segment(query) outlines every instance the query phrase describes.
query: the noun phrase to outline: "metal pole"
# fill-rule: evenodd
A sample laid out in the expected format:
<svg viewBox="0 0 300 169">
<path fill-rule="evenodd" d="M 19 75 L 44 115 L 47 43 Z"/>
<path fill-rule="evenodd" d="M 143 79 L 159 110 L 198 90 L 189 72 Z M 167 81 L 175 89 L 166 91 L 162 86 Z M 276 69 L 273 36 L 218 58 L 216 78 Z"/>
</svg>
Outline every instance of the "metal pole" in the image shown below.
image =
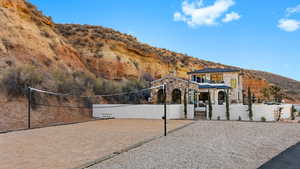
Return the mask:
<svg viewBox="0 0 300 169">
<path fill-rule="evenodd" d="M 31 89 L 29 86 L 28 91 L 27 95 L 28 94 L 27 96 L 28 98 L 28 129 L 32 128 L 31 127 Z"/>
<path fill-rule="evenodd" d="M 166 101 L 167 97 L 166 88 L 166 84 L 164 84 L 164 136 L 167 136 L 167 110 L 166 103 L 167 105 Z"/>
</svg>

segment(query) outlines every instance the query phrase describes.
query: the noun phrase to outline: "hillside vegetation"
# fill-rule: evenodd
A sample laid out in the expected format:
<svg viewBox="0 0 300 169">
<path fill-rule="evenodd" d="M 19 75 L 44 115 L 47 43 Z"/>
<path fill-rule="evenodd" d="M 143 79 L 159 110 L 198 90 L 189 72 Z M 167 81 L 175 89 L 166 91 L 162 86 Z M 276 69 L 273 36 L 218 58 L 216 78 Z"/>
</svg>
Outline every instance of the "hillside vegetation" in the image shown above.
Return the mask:
<svg viewBox="0 0 300 169">
<path fill-rule="evenodd" d="M 77 83 L 78 75 L 83 75 L 88 79 L 93 79 L 93 81 L 108 81 L 108 83 L 116 83 L 122 85 L 127 83 L 127 81 L 149 81 L 160 78 L 171 73 L 182 78 L 187 78 L 186 72 L 207 67 L 233 68 L 230 66 L 203 60 L 193 57 L 148 45 L 140 42 L 134 37 L 109 28 L 97 26 L 70 24 L 54 24 L 50 17 L 46 17 L 33 5 L 23 0 L 0 0 L 0 71 L 1 73 L 0 78 L 3 79 L 1 95 L 5 98 L 4 94 L 10 89 L 4 87 L 12 84 L 16 84 L 24 89 L 28 86 L 36 86 L 42 88 L 60 91 L 64 83 Z M 244 73 L 244 82 L 245 88 L 250 87 L 257 97 L 262 97 L 261 90 L 268 87 L 273 84 L 282 88 L 286 97 L 291 101 L 295 101 L 299 100 L 300 86 L 299 82 L 291 79 L 268 73 L 242 69 Z M 38 77 L 43 77 L 38 83 L 30 76 L 25 76 L 17 71 L 30 67 L 39 74 Z M 60 82 L 57 78 L 57 74 L 68 74 L 67 82 Z M 88 92 L 92 94 L 95 92 L 89 89 L 88 91 L 81 91 L 80 93 Z M 9 74 L 13 70 L 17 72 L 14 74 Z M 8 111 L 14 111 L 12 106 Z M 4 99 L 4 103 L 8 101 Z M 23 79 L 26 77 L 30 79 Z"/>
</svg>

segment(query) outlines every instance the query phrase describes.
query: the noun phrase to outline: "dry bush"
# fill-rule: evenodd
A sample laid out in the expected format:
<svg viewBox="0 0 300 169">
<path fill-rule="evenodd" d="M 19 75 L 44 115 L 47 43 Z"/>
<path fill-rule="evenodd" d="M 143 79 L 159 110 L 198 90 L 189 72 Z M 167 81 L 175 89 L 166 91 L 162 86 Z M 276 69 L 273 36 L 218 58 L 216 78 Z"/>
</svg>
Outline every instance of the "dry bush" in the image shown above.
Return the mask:
<svg viewBox="0 0 300 169">
<path fill-rule="evenodd" d="M 5 91 L 8 96 L 16 97 L 21 96 L 25 96 L 26 94 L 26 89 L 29 87 L 37 87 L 43 83 L 43 74 L 39 71 L 38 71 L 36 67 L 32 66 L 25 65 L 25 66 L 14 68 L 8 69 L 4 74 L 1 80 L 1 85 L 2 87 Z"/>
</svg>

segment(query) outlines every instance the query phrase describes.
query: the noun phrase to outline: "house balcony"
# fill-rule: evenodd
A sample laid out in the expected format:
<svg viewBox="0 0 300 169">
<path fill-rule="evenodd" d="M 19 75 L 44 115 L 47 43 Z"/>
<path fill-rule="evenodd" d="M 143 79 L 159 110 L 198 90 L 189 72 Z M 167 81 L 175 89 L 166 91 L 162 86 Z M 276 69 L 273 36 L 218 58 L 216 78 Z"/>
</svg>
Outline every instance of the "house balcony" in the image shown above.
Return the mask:
<svg viewBox="0 0 300 169">
<path fill-rule="evenodd" d="M 225 81 L 217 81 L 219 82 L 204 79 L 200 79 L 202 80 L 191 80 L 194 82 L 201 84 L 225 84 Z"/>
</svg>

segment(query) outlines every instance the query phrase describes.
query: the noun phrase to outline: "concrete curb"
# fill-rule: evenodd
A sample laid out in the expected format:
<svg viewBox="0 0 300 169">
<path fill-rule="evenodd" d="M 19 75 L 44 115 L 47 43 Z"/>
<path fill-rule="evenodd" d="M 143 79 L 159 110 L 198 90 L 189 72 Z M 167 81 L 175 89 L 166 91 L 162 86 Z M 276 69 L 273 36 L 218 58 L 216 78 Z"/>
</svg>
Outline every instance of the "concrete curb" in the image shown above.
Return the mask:
<svg viewBox="0 0 300 169">
<path fill-rule="evenodd" d="M 121 154 L 129 151 L 139 147 L 145 144 L 160 138 L 165 137 L 162 135 L 158 136 L 155 136 L 149 139 L 144 140 L 137 143 L 129 146 L 121 150 L 108 155 L 102 157 L 96 160 L 91 161 L 79 166 L 74 168 L 69 168 L 72 169 L 85 169 L 92 166 L 100 163 L 113 158 Z M 186 124 L 177 128 L 171 130 L 166 133 L 170 134 L 173 133 L 177 131 L 187 127 L 197 122 L 195 121 L 192 122 L 187 124 Z"/>
</svg>

